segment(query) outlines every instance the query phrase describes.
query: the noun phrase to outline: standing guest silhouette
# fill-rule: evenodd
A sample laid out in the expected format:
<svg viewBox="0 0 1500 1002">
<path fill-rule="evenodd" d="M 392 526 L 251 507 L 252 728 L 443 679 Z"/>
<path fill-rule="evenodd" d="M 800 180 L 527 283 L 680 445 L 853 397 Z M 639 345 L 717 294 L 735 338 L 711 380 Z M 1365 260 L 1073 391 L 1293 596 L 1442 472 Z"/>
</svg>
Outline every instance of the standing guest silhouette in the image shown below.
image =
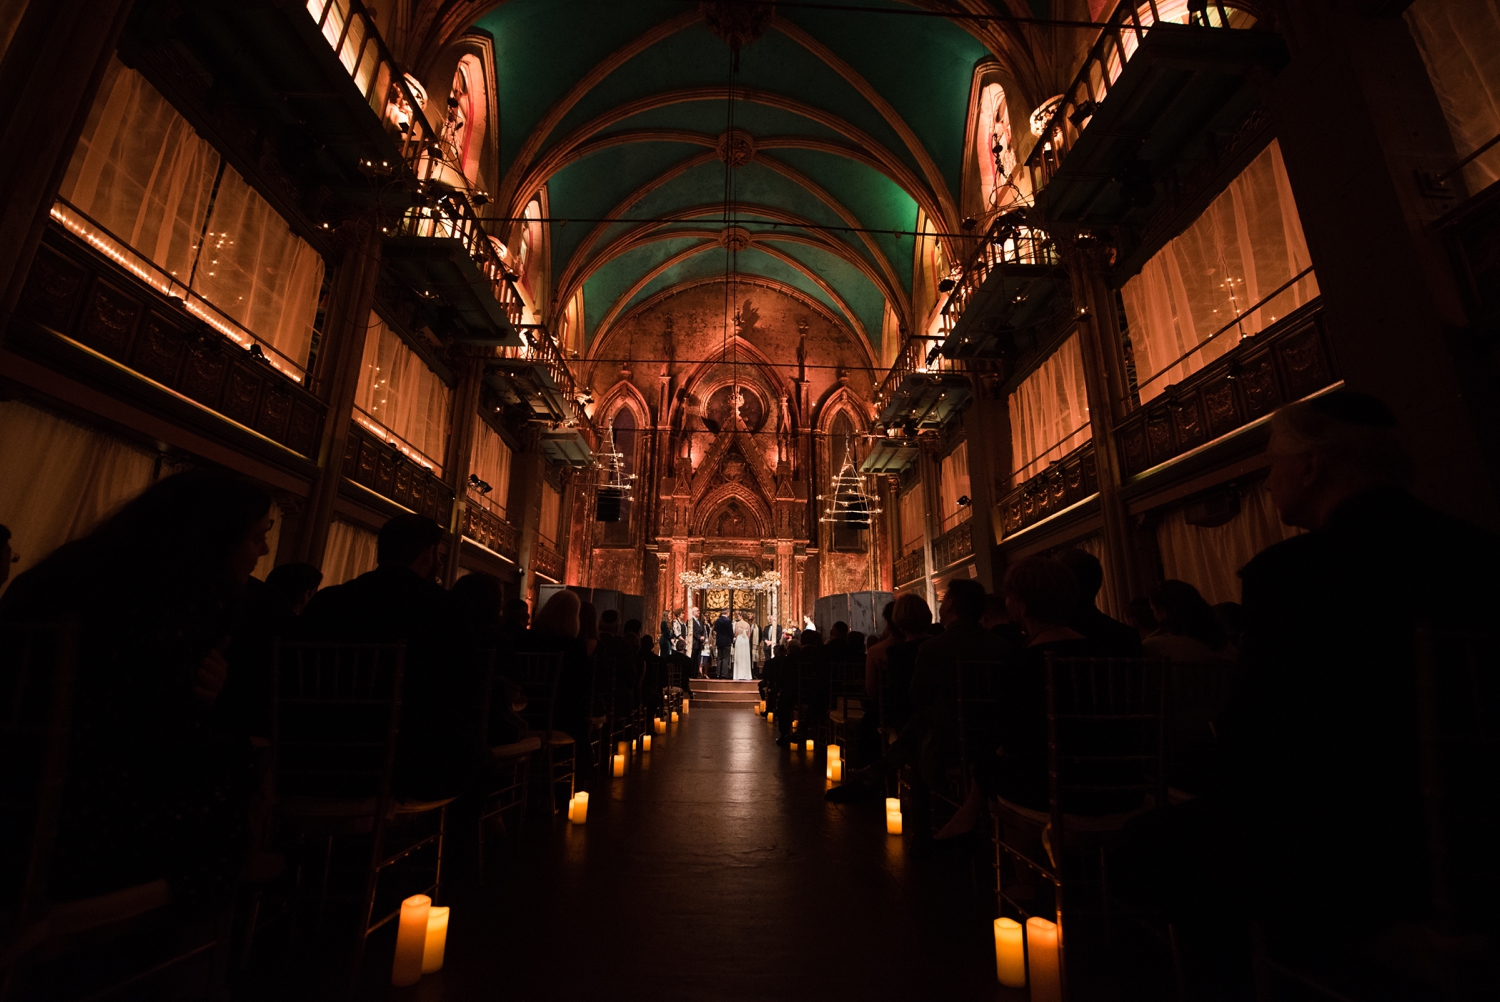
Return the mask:
<svg viewBox="0 0 1500 1002">
<path fill-rule="evenodd" d="M 713 624 L 714 637 L 717 650 L 716 677 L 720 679 L 729 679 L 732 675 L 732 659 L 734 639 L 733 625 L 726 613 L 722 612 Z"/>
</svg>

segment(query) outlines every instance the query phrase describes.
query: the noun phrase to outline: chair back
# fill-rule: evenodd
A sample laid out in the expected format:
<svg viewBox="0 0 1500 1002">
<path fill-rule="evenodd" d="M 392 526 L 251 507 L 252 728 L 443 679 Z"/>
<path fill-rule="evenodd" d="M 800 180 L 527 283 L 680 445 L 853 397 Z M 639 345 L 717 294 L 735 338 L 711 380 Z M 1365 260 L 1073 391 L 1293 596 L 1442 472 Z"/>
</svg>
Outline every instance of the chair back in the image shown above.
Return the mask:
<svg viewBox="0 0 1500 1002">
<path fill-rule="evenodd" d="M 1494 849 L 1500 842 L 1500 822 L 1488 801 L 1500 783 L 1500 656 L 1493 634 L 1442 632 L 1423 624 L 1417 629 L 1418 727 L 1431 916 L 1439 931 L 1454 935 L 1487 930 L 1495 896 L 1500 890 L 1500 867 Z"/>
<path fill-rule="evenodd" d="M 0 775 L 0 908 L 0 951 L 5 948 L 12 932 L 12 921 L 24 925 L 38 919 L 45 910 L 51 849 L 55 835 L 65 773 L 71 718 L 77 635 L 72 625 L 0 625 Z"/>
<path fill-rule="evenodd" d="M 273 733 L 278 794 L 282 798 L 307 798 L 375 801 L 378 818 L 384 816 L 384 805 L 389 800 L 399 726 L 405 659 L 404 644 L 373 644 L 278 643 L 275 649 L 275 688 Z"/>
<path fill-rule="evenodd" d="M 865 697 L 865 667 L 862 662 L 850 661 L 837 661 L 830 666 L 829 692 L 829 706 L 847 710 L 851 702 L 858 706 Z"/>
<path fill-rule="evenodd" d="M 556 653 L 521 652 L 512 655 L 508 676 L 512 683 L 521 689 L 526 699 L 526 707 L 520 713 L 530 729 L 538 732 L 549 742 L 553 730 L 555 713 L 562 670 L 562 654 Z"/>
<path fill-rule="evenodd" d="M 1130 812 L 1150 803 L 1165 804 L 1163 683 L 1165 662 L 1153 659 L 1063 658 L 1048 655 L 1046 667 L 1049 796 L 1054 830 L 1062 833 L 1064 815 L 1104 815 Z"/>
<path fill-rule="evenodd" d="M 993 758 L 995 749 L 1002 745 L 999 719 L 1001 674 L 1004 668 L 1000 661 L 965 661 L 958 664 L 957 710 L 960 751 L 966 778 L 972 775 L 972 765 L 986 758 Z"/>
</svg>

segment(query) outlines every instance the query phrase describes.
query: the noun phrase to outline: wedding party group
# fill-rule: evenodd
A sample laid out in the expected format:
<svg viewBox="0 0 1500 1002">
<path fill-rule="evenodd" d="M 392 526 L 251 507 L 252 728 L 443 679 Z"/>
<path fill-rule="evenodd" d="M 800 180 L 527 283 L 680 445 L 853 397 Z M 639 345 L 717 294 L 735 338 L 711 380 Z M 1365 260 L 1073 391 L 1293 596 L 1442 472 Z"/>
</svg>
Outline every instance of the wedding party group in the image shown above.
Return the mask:
<svg viewBox="0 0 1500 1002">
<path fill-rule="evenodd" d="M 661 650 L 680 652 L 690 657 L 700 678 L 748 681 L 755 679 L 755 668 L 768 658 L 779 631 L 775 623 L 757 624 L 750 612 L 722 610 L 706 623 L 697 608 L 691 608 L 687 619 L 675 611 L 663 617 L 660 624 Z"/>
</svg>

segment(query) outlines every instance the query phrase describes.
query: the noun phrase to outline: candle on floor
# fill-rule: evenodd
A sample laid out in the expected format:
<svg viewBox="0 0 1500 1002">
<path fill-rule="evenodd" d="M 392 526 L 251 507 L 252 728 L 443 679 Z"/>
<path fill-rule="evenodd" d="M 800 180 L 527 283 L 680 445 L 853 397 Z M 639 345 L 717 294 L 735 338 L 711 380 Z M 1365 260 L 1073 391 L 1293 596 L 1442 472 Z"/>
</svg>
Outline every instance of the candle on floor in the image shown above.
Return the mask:
<svg viewBox="0 0 1500 1002">
<path fill-rule="evenodd" d="M 569 799 L 567 811 L 567 819 L 571 823 L 574 819 L 576 804 L 576 794 Z"/>
<path fill-rule="evenodd" d="M 766 712 L 766 700 L 760 700 L 758 706 L 758 712 L 763 716 Z"/>
<path fill-rule="evenodd" d="M 1032 1002 L 1061 1002 L 1062 996 L 1058 949 L 1058 931 L 1055 922 L 1034 916 L 1026 921 L 1026 935 Z"/>
<path fill-rule="evenodd" d="M 681 711 L 684 715 L 688 713 L 690 708 L 690 698 L 684 697 L 682 700 Z"/>
<path fill-rule="evenodd" d="M 628 756 L 630 750 L 629 743 L 625 741 L 617 741 L 616 754 L 618 756 Z"/>
<path fill-rule="evenodd" d="M 815 741 L 812 739 L 808 739 L 805 743 L 805 750 L 810 753 L 815 750 Z"/>
<path fill-rule="evenodd" d="M 574 795 L 569 816 L 570 822 L 577 825 L 585 825 L 587 817 L 589 794 L 585 792 L 580 792 Z"/>
<path fill-rule="evenodd" d="M 449 906 L 431 906 L 429 912 L 422 966 L 422 974 L 435 973 L 442 968 L 444 962 L 446 938 L 450 911 Z"/>
<path fill-rule="evenodd" d="M 672 711 L 670 717 L 671 723 L 679 723 L 679 713 L 676 711 Z"/>
<path fill-rule="evenodd" d="M 768 711 L 766 715 L 767 721 L 769 723 L 774 723 L 774 711 Z"/>
<path fill-rule="evenodd" d="M 902 835 L 902 815 L 899 810 L 891 811 L 887 810 L 886 821 L 887 833 L 891 835 Z"/>
<path fill-rule="evenodd" d="M 797 731 L 801 720 L 794 718 L 791 725 L 791 728 L 793 732 Z"/>
<path fill-rule="evenodd" d="M 407 897 L 401 904 L 395 954 L 390 982 L 394 986 L 407 986 L 417 983 L 421 978 L 431 900 L 426 894 Z"/>
<path fill-rule="evenodd" d="M 641 736 L 642 750 L 644 752 L 651 752 L 652 737 L 649 733 Z"/>
<path fill-rule="evenodd" d="M 638 737 L 632 739 L 631 744 L 631 753 L 636 752 L 640 738 Z"/>
<path fill-rule="evenodd" d="M 666 723 L 662 718 L 658 717 L 654 719 L 654 729 L 657 734 L 665 734 L 666 730 Z"/>
<path fill-rule="evenodd" d="M 617 754 L 613 756 L 613 776 L 617 778 L 625 776 L 626 762 L 626 756 L 622 754 Z"/>
<path fill-rule="evenodd" d="M 828 758 L 827 767 L 827 779 L 836 782 L 842 782 L 843 764 L 842 759 L 836 756 Z"/>
<path fill-rule="evenodd" d="M 998 983 L 1008 987 L 1024 987 L 1026 983 L 1023 932 L 1022 926 L 1013 919 L 1003 917 L 994 920 L 994 932 Z"/>
<path fill-rule="evenodd" d="M 899 813 L 901 809 L 900 801 L 899 798 L 889 797 L 885 799 L 886 809 L 888 813 L 894 811 Z"/>
</svg>

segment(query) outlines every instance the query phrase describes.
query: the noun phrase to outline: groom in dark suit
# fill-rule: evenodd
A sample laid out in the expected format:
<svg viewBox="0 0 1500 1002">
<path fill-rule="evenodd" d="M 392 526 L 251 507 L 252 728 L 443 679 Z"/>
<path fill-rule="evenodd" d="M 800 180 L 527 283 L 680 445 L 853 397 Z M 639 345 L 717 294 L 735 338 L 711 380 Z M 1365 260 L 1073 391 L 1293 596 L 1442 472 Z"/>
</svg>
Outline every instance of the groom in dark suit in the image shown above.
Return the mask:
<svg viewBox="0 0 1500 1002">
<path fill-rule="evenodd" d="M 721 612 L 720 616 L 714 622 L 713 629 L 717 650 L 717 678 L 722 679 L 732 678 L 732 662 L 734 638 L 733 624 L 725 612 Z"/>
</svg>

